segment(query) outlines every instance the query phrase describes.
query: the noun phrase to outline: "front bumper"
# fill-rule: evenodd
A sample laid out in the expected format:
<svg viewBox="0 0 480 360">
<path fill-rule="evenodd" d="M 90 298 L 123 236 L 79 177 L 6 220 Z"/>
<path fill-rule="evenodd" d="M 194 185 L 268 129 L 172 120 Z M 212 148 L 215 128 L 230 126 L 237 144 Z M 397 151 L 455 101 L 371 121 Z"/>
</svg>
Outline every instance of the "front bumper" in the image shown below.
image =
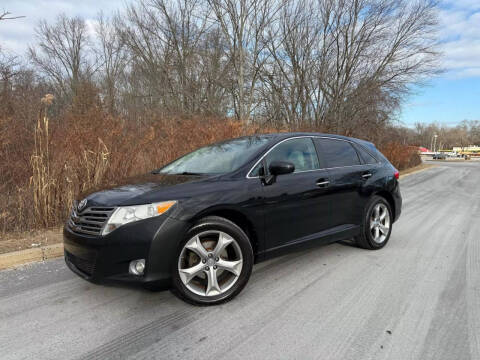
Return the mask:
<svg viewBox="0 0 480 360">
<path fill-rule="evenodd" d="M 106 236 L 90 236 L 73 232 L 68 226 L 64 226 L 64 238 L 65 260 L 68 267 L 74 272 L 85 279 L 94 282 L 101 282 L 105 280 L 122 281 L 145 283 L 155 283 L 156 285 L 168 287 L 170 283 L 172 264 L 174 260 L 179 241 L 181 241 L 189 226 L 187 222 L 174 219 L 167 216 L 161 216 L 124 225 Z M 146 259 L 146 265 L 144 275 L 140 276 L 129 274 L 128 270 L 130 261 L 137 259 Z"/>
</svg>

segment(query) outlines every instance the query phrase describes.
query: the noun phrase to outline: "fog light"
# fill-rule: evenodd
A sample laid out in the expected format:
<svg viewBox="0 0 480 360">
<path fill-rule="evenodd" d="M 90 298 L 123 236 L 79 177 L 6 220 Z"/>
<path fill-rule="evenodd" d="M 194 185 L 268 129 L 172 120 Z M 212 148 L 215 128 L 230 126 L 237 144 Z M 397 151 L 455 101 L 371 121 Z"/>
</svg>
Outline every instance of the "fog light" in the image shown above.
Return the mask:
<svg viewBox="0 0 480 360">
<path fill-rule="evenodd" d="M 143 275 L 145 268 L 145 259 L 137 259 L 139 260 L 134 260 L 130 262 L 129 267 L 129 273 L 135 275 Z"/>
</svg>

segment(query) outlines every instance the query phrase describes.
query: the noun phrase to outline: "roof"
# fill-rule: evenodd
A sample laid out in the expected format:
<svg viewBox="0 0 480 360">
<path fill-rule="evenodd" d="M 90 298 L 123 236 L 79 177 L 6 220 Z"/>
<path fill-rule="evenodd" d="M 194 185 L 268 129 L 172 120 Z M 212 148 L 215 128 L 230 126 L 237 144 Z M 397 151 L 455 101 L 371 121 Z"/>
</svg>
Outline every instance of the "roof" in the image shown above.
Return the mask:
<svg viewBox="0 0 480 360">
<path fill-rule="evenodd" d="M 341 135 L 324 133 L 310 132 L 283 132 L 281 133 L 276 133 L 260 134 L 267 136 L 279 139 L 284 139 L 292 137 L 301 136 L 321 136 L 348 140 L 360 143 L 369 144 L 373 144 L 365 140 L 360 139 Z M 254 136 L 256 135 L 251 135 Z"/>
<path fill-rule="evenodd" d="M 224 140 L 217 143 L 218 144 L 238 139 L 252 138 L 254 137 L 261 138 L 265 138 L 269 139 L 268 143 L 276 142 L 276 141 L 285 139 L 293 137 L 306 136 L 314 136 L 327 137 L 348 140 L 367 147 L 371 147 L 375 148 L 374 144 L 368 141 L 356 138 L 350 137 L 334 134 L 321 133 L 313 132 L 281 132 L 277 133 L 265 133 L 255 134 L 229 139 Z"/>
</svg>

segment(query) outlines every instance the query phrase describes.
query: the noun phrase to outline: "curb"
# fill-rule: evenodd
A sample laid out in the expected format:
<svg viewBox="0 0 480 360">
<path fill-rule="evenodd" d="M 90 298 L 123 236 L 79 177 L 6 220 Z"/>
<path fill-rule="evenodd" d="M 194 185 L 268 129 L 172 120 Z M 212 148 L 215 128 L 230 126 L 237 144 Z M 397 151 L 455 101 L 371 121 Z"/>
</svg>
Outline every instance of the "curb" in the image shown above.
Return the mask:
<svg viewBox="0 0 480 360">
<path fill-rule="evenodd" d="M 64 252 L 63 247 L 63 243 L 56 243 L 58 244 L 49 245 L 37 248 L 30 249 L 11 252 L 3 254 L 0 254 L 0 270 L 6 270 L 4 269 L 14 268 L 23 265 L 34 262 L 42 261 L 63 256 Z"/>
</svg>

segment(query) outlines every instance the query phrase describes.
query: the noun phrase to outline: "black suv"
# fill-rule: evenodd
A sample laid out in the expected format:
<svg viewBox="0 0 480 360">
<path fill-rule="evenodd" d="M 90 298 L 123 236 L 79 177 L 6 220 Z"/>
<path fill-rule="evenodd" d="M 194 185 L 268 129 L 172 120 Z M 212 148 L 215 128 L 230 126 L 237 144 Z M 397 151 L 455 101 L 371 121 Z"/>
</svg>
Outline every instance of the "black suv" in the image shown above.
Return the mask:
<svg viewBox="0 0 480 360">
<path fill-rule="evenodd" d="M 282 133 L 244 137 L 218 143 L 198 149 L 149 174 L 112 185 L 108 189 L 98 190 L 75 204 L 64 230 L 65 260 L 70 269 L 79 275 L 93 282 L 106 279 L 140 282 L 150 287 L 161 288 L 171 287 L 182 299 L 199 304 L 215 304 L 229 300 L 239 293 L 248 281 L 254 263 L 297 249 L 351 238 L 362 248 L 379 249 L 386 245 L 391 233 L 393 222 L 399 218 L 402 203 L 398 180 L 398 172 L 371 143 L 353 138 L 315 133 Z"/>
</svg>

